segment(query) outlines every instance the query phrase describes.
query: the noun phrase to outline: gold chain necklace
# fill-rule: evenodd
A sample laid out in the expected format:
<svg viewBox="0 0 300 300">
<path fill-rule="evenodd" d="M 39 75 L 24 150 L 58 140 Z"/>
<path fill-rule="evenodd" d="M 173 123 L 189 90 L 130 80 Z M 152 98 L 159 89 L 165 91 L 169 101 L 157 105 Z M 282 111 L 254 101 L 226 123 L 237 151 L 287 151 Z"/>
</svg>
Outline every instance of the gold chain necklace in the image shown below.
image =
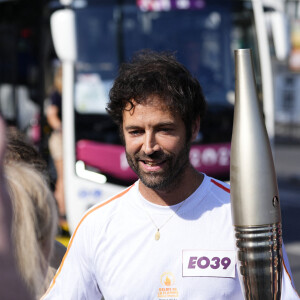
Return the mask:
<svg viewBox="0 0 300 300">
<path fill-rule="evenodd" d="M 143 201 L 143 204 L 144 210 L 148 216 L 154 226 L 157 230 L 155 234 L 155 239 L 157 242 L 160 238 L 160 231 L 173 217 L 180 209 L 183 205 L 185 203 L 186 199 L 185 200 L 181 202 L 181 203 L 178 207 L 174 212 L 174 213 L 170 215 L 168 219 L 160 226 L 157 226 L 150 214 L 144 203 Z M 145 201 L 143 198 L 140 200 Z"/>
</svg>

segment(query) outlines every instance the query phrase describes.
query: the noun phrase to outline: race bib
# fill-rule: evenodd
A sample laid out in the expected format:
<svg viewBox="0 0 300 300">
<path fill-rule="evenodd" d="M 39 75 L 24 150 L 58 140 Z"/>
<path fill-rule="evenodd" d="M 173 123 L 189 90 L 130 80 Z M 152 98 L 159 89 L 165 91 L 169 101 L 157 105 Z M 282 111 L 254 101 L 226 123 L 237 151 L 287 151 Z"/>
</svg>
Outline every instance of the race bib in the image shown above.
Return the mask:
<svg viewBox="0 0 300 300">
<path fill-rule="evenodd" d="M 183 250 L 182 263 L 182 276 L 185 277 L 230 277 L 234 278 L 235 276 L 236 252 L 228 250 Z"/>
</svg>

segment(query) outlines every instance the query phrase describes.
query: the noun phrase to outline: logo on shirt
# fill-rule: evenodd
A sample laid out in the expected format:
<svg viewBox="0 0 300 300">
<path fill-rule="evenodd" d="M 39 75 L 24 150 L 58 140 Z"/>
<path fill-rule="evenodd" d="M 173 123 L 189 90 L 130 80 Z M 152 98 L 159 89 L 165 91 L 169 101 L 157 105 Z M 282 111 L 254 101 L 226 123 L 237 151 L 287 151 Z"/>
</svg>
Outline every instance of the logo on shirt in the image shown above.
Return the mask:
<svg viewBox="0 0 300 300">
<path fill-rule="evenodd" d="M 235 251 L 228 250 L 224 251 L 214 250 L 183 250 L 183 254 L 182 265 L 183 266 L 182 275 L 185 277 L 199 277 L 203 276 L 208 277 L 235 277 L 235 268 L 236 256 Z"/>
<path fill-rule="evenodd" d="M 170 272 L 164 272 L 161 276 L 160 280 L 161 286 L 159 289 L 158 293 L 158 297 L 159 299 L 170 300 L 174 300 L 178 299 L 178 290 L 175 285 L 175 276 Z"/>
</svg>

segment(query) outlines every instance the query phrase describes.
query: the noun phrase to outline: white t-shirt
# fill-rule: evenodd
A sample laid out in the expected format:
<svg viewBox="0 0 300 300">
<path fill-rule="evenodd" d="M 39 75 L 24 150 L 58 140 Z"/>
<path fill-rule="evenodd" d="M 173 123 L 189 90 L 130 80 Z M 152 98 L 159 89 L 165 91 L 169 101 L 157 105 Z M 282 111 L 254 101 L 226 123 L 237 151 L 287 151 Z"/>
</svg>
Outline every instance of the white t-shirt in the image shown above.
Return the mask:
<svg viewBox="0 0 300 300">
<path fill-rule="evenodd" d="M 243 299 L 241 288 L 236 269 L 236 254 L 234 234 L 231 217 L 229 186 L 205 175 L 204 181 L 194 193 L 182 203 L 170 207 L 156 205 L 143 199 L 138 189 L 138 181 L 122 193 L 103 203 L 92 207 L 81 220 L 72 237 L 65 257 L 44 298 L 46 300 L 53 299 L 57 300 L 80 299 L 101 299 L 102 294 L 106 300 L 148 300 L 171 300 L 186 299 L 190 300 L 209 299 Z M 290 276 L 287 272 L 289 268 L 286 257 L 283 275 L 282 299 L 299 299 L 292 285 Z M 157 229 L 155 225 L 160 228 L 160 240 L 154 240 Z"/>
</svg>

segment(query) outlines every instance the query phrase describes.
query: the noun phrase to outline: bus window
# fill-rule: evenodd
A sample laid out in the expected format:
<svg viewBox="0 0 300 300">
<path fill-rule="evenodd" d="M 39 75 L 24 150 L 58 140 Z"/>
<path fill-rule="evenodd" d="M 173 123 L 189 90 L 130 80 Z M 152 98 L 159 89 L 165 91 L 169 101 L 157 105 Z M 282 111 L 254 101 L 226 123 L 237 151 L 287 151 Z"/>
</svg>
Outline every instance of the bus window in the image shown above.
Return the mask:
<svg viewBox="0 0 300 300">
<path fill-rule="evenodd" d="M 229 178 L 229 153 L 233 115 L 234 73 L 233 50 L 236 46 L 251 47 L 256 45 L 253 13 L 250 5 L 240 1 L 207 1 L 194 9 L 183 9 L 176 7 L 152 11 L 136 5 L 136 1 L 106 1 L 95 4 L 91 3 L 85 7 L 76 9 L 76 28 L 78 44 L 78 58 L 75 64 L 75 142 L 85 140 L 122 147 L 117 127 L 106 113 L 105 108 L 108 101 L 108 94 L 121 62 L 129 60 L 137 50 L 148 48 L 159 51 L 169 51 L 174 52 L 178 59 L 189 69 L 202 85 L 208 104 L 207 116 L 202 122 L 197 144 L 201 146 L 205 145 L 226 143 L 227 169 L 219 166 L 207 172 L 211 175 Z M 101 164 L 92 162 L 84 154 L 84 150 L 77 151 L 78 157 L 92 167 L 96 167 L 102 172 Z M 215 150 L 213 154 L 209 155 L 208 164 L 216 163 L 218 154 Z M 116 177 L 123 177 L 117 173 Z M 203 164 L 198 168 L 203 169 Z"/>
</svg>

